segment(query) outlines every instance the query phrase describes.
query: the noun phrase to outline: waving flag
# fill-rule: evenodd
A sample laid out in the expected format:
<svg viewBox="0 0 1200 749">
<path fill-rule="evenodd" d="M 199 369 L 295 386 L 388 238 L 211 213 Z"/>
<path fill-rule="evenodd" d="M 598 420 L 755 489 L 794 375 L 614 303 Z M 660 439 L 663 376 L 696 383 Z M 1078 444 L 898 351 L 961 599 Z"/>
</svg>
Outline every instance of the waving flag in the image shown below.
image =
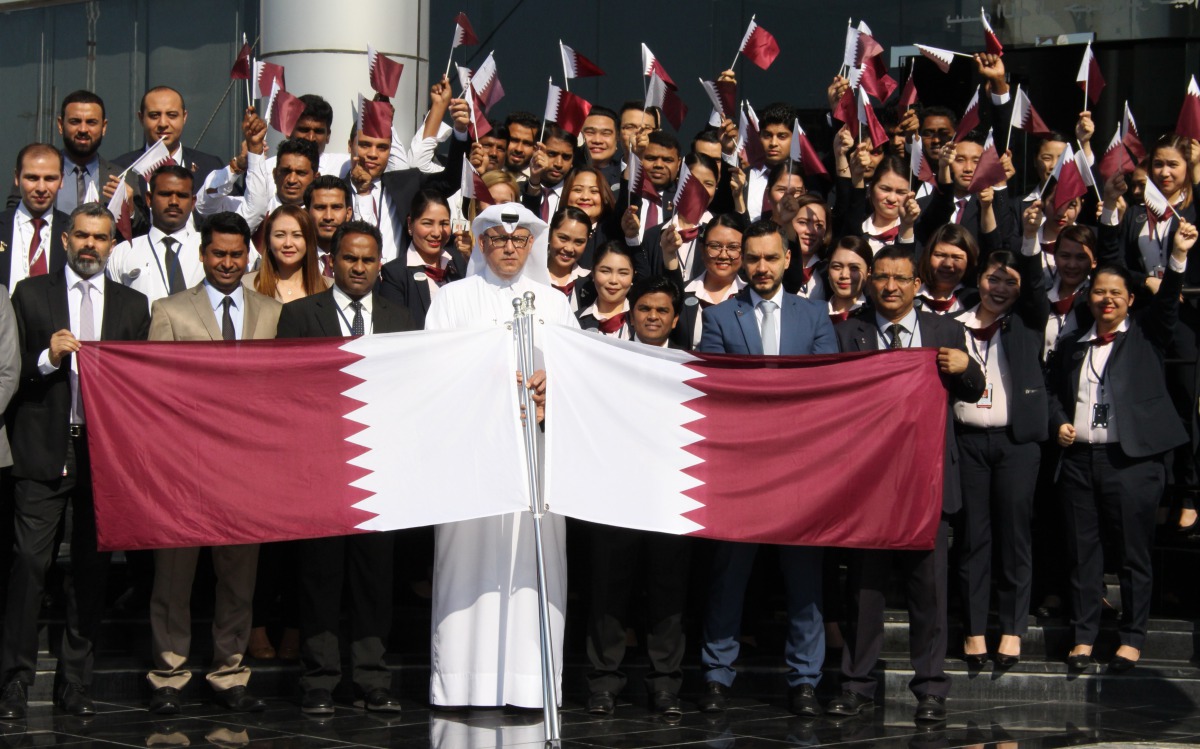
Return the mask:
<svg viewBox="0 0 1200 749">
<path fill-rule="evenodd" d="M 362 133 L 368 137 L 380 139 L 391 139 L 391 131 L 395 113 L 394 107 L 388 102 L 379 102 L 366 99 L 360 94 L 358 98 L 358 107 L 357 112 Z"/>
<path fill-rule="evenodd" d="M 1144 202 L 1150 217 L 1156 221 L 1162 221 L 1177 214 L 1163 193 L 1154 185 L 1153 180 L 1147 180 L 1144 189 Z"/>
<path fill-rule="evenodd" d="M 1101 179 L 1106 182 L 1119 172 L 1123 174 L 1132 174 L 1136 168 L 1136 164 L 1121 137 L 1119 126 L 1099 162 L 1098 169 Z"/>
<path fill-rule="evenodd" d="M 897 113 L 902 118 L 908 109 L 918 102 L 918 92 L 916 88 L 914 79 L 911 70 L 898 99 L 897 104 Z"/>
<path fill-rule="evenodd" d="M 484 206 L 492 205 L 496 203 L 483 179 L 467 159 L 463 159 L 463 163 L 460 190 L 463 198 L 475 200 Z"/>
<path fill-rule="evenodd" d="M 554 402 L 548 405 L 546 427 L 546 495 L 555 512 L 584 520 L 667 533 L 763 543 L 898 549 L 932 549 L 941 513 L 947 396 L 937 373 L 935 349 L 916 349 L 863 354 L 792 357 L 736 357 L 682 352 L 551 326 L 545 338 L 546 369 L 554 379 Z M 635 491 L 617 491 L 604 482 L 579 482 L 579 476 L 595 470 L 595 457 L 615 443 L 623 446 L 622 470 Z M 894 419 L 879 420 L 876 405 L 898 392 L 905 392 L 906 408 Z M 777 445 L 796 445 L 803 455 L 793 459 L 781 459 Z M 611 393 L 622 393 L 622 409 L 612 408 Z"/>
<path fill-rule="evenodd" d="M 991 131 L 989 130 L 983 151 L 974 172 L 968 188 L 969 192 L 976 193 L 1003 183 L 1007 180 L 1007 175 L 1000 160 Z"/>
<path fill-rule="evenodd" d="M 121 183 L 114 191 L 112 198 L 108 201 L 107 209 L 115 217 L 117 230 L 126 242 L 132 239 L 132 205 L 127 191 Z"/>
<path fill-rule="evenodd" d="M 794 121 L 792 138 L 789 156 L 792 161 L 799 163 L 806 176 L 817 176 L 829 178 L 827 170 L 797 119 Z"/>
<path fill-rule="evenodd" d="M 860 124 L 866 126 L 873 149 L 878 148 L 887 142 L 887 133 L 879 122 L 869 101 L 865 90 L 860 87 L 857 105 L 857 117 Z"/>
<path fill-rule="evenodd" d="M 152 173 L 172 159 L 171 155 L 163 139 L 161 139 L 148 149 L 125 170 L 135 172 L 142 178 L 147 180 Z"/>
<path fill-rule="evenodd" d="M 1079 169 L 1074 150 L 1071 145 L 1067 143 L 1066 148 L 1055 169 L 1053 175 L 1056 181 L 1052 204 L 1055 212 L 1060 214 L 1070 202 L 1085 195 L 1087 191 L 1087 185 Z"/>
<path fill-rule="evenodd" d="M 757 24 L 753 15 L 739 49 L 739 54 L 743 54 L 757 66 L 764 70 L 768 69 L 777 57 L 780 49 L 774 36 Z"/>
<path fill-rule="evenodd" d="M 492 51 L 471 77 L 471 86 L 483 103 L 486 110 L 490 110 L 498 101 L 504 97 L 505 93 L 498 77 L 498 72 Z"/>
<path fill-rule="evenodd" d="M 685 164 L 680 167 L 678 182 L 674 198 L 676 214 L 694 225 L 698 225 L 711 200 L 707 191 L 697 178 L 693 176 L 690 169 Z"/>
<path fill-rule="evenodd" d="M 1010 127 L 1022 130 L 1036 137 L 1043 138 L 1049 135 L 1051 131 L 1037 112 L 1033 107 L 1029 99 L 1018 83 L 1013 100 L 1013 110 L 1010 122 Z"/>
<path fill-rule="evenodd" d="M 639 205 L 642 197 L 657 201 L 660 198 L 656 188 L 647 176 L 639 158 L 631 152 L 627 155 L 629 167 L 629 202 L 633 205 Z"/>
<path fill-rule="evenodd" d="M 285 90 L 278 88 L 271 98 L 267 118 L 266 118 L 270 126 L 285 137 L 290 137 L 295 126 L 305 109 L 305 103 Z"/>
<path fill-rule="evenodd" d="M 90 343 L 79 352 L 81 387 L 87 402 L 98 542 L 103 550 L 241 544 L 387 530 L 529 510 L 522 435 L 515 386 L 512 334 L 499 329 L 405 333 L 354 338 L 202 343 Z M 428 451 L 429 444 L 487 444 L 466 470 L 460 457 L 452 450 Z M 427 395 L 423 384 L 431 377 L 457 394 L 454 409 Z M 237 382 L 241 394 L 235 407 L 226 399 L 229 382 Z M 171 466 L 170 470 L 146 471 L 146 465 Z"/>
<path fill-rule="evenodd" d="M 951 51 L 924 45 L 917 44 L 914 45 L 923 56 L 932 62 L 944 73 L 948 73 L 954 57 L 957 53 Z"/>
<path fill-rule="evenodd" d="M 739 117 L 739 152 L 751 168 L 757 168 L 763 165 L 766 159 L 760 136 L 761 129 L 755 111 L 747 102 L 743 102 Z"/>
<path fill-rule="evenodd" d="M 592 107 L 589 102 L 551 83 L 549 87 L 545 111 L 545 120 L 556 123 L 573 136 L 577 136 Z"/>
<path fill-rule="evenodd" d="M 1120 128 L 1121 140 L 1135 160 L 1139 161 L 1146 157 L 1146 150 L 1143 144 L 1128 102 L 1126 101 L 1124 107 L 1124 114 Z"/>
<path fill-rule="evenodd" d="M 460 11 L 455 18 L 455 28 L 451 51 L 460 46 L 471 46 L 480 43 L 476 35 L 466 14 Z"/>
<path fill-rule="evenodd" d="M 1101 92 L 1106 84 L 1092 49 L 1090 41 L 1086 46 L 1084 55 L 1076 79 L 1077 83 L 1085 92 L 1085 98 L 1090 100 L 1094 105 L 1098 100 Z"/>
<path fill-rule="evenodd" d="M 914 135 L 909 142 L 910 173 L 912 178 L 922 183 L 933 183 L 935 178 L 931 167 L 923 152 L 923 142 L 919 136 Z"/>
<path fill-rule="evenodd" d="M 370 83 L 374 91 L 393 99 L 396 94 L 403 69 L 403 65 L 392 60 L 386 56 L 377 52 L 372 45 L 368 44 L 368 62 Z"/>
<path fill-rule="evenodd" d="M 669 82 L 656 74 L 651 76 L 647 92 L 646 107 L 658 106 L 677 132 L 680 129 L 688 111 L 687 107 Z"/>
<path fill-rule="evenodd" d="M 736 84 L 730 81 L 710 81 L 700 80 L 701 84 L 713 105 L 714 110 L 723 118 L 731 119 L 737 108 Z"/>
<path fill-rule="evenodd" d="M 562 57 L 565 76 L 569 79 L 600 76 L 605 75 L 604 71 L 588 59 L 560 41 L 560 50 Z"/>
<path fill-rule="evenodd" d="M 254 65 L 255 71 L 254 78 L 255 86 L 260 98 L 270 97 L 275 81 L 279 83 L 280 88 L 285 88 L 284 67 L 270 62 L 258 61 Z"/>
<path fill-rule="evenodd" d="M 987 53 L 999 56 L 1003 56 L 1003 47 L 988 20 L 986 12 L 982 7 L 980 19 L 984 30 L 986 49 Z"/>
<path fill-rule="evenodd" d="M 979 100 L 980 88 L 978 85 L 975 91 L 960 119 L 956 131 L 954 142 L 959 142 L 979 126 L 980 122 Z"/>
<path fill-rule="evenodd" d="M 1175 133 L 1190 139 L 1200 140 L 1200 89 L 1193 74 L 1190 80 L 1176 124 Z"/>
<path fill-rule="evenodd" d="M 666 83 L 669 88 L 676 89 L 676 85 L 667 72 L 661 63 L 648 47 L 643 42 L 642 47 L 642 62 L 643 76 L 650 76 L 659 78 Z"/>
<path fill-rule="evenodd" d="M 243 34 L 243 44 L 238 53 L 230 72 L 230 78 L 240 80 L 249 80 L 251 76 L 251 62 L 252 50 L 251 45 L 247 42 L 245 34 Z"/>
</svg>

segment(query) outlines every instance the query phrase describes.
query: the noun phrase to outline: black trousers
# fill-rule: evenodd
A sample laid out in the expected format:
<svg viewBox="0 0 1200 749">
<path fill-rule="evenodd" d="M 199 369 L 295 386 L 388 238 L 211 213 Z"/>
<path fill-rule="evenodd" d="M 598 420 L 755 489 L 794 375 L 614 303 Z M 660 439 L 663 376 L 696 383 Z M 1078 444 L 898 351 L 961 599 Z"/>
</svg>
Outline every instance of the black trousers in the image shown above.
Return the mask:
<svg viewBox="0 0 1200 749">
<path fill-rule="evenodd" d="M 626 626 L 631 625 L 630 600 L 638 587 L 645 589 L 645 609 L 634 618 L 645 621 L 646 646 L 652 669 L 644 681 L 648 692 L 667 691 L 677 695 L 682 684 L 682 662 L 685 652 L 685 639 L 682 623 L 688 583 L 691 539 L 681 536 L 633 530 L 597 524 L 591 526 L 591 589 L 586 648 L 593 668 L 587 678 L 590 692 L 621 693 L 628 679 L 620 669 L 626 649 Z"/>
<path fill-rule="evenodd" d="M 872 673 L 883 647 L 885 598 L 892 570 L 899 568 L 906 579 L 910 657 L 915 672 L 908 686 L 918 698 L 928 694 L 946 698 L 950 688 L 950 680 L 944 669 L 947 641 L 947 564 L 949 525 L 944 518 L 939 525 L 935 548 L 927 551 L 863 550 L 851 553 L 849 588 L 849 626 L 842 662 L 843 687 L 866 697 L 874 697 L 876 681 Z"/>
<path fill-rule="evenodd" d="M 70 571 L 65 580 L 66 606 L 66 626 L 60 643 L 51 645 L 58 660 L 56 680 L 87 686 L 91 684 L 94 664 L 95 644 L 104 612 L 105 596 L 111 553 L 98 553 L 90 467 L 85 436 L 68 440 L 65 475 L 51 482 L 17 478 L 14 491 L 14 555 L 8 587 L 0 668 L 4 684 L 19 681 L 28 686 L 34 681 L 38 646 L 38 619 L 41 608 L 46 574 L 53 560 L 56 532 L 71 507 Z"/>
<path fill-rule="evenodd" d="M 1122 603 L 1122 614 L 1119 632 L 1120 643 L 1140 650 L 1143 646 L 1150 611 L 1153 581 L 1151 552 L 1155 528 L 1155 515 L 1165 484 L 1165 471 L 1162 456 L 1137 459 L 1126 456 L 1118 444 L 1096 445 L 1077 443 L 1064 451 L 1058 483 L 1060 496 L 1066 511 L 1067 541 L 1072 566 L 1071 582 L 1076 644 L 1092 645 L 1098 635 L 1101 616 L 1100 584 L 1104 568 L 1103 536 L 1111 539 L 1109 547 L 1116 556 Z"/>
<path fill-rule="evenodd" d="M 1016 444 L 1004 428 L 981 430 L 957 425 L 963 506 L 959 519 L 962 533 L 955 537 L 961 540 L 959 573 L 964 605 L 964 634 L 969 637 L 985 635 L 994 580 L 1001 634 L 1022 635 L 1026 632 L 1032 584 L 1032 512 L 1041 452 L 1038 443 Z M 993 551 L 1001 567 L 993 574 Z"/>
<path fill-rule="evenodd" d="M 393 573 L 393 533 L 371 532 L 351 536 L 306 540 L 297 543 L 301 648 L 301 655 L 305 671 L 301 678 L 301 688 L 306 691 L 314 689 L 334 690 L 341 680 L 342 670 L 339 643 L 339 631 L 344 589 L 347 597 L 350 632 L 350 651 L 353 683 L 361 694 L 380 688 L 391 689 L 391 676 L 384 659 L 392 615 Z"/>
</svg>

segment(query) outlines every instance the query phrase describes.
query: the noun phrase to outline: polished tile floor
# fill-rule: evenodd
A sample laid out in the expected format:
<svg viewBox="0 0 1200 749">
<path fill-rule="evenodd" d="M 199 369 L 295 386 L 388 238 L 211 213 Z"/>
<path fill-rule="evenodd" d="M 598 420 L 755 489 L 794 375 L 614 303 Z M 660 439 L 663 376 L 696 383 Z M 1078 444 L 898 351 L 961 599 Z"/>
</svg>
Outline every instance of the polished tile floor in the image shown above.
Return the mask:
<svg viewBox="0 0 1200 749">
<path fill-rule="evenodd" d="M 949 721 L 937 730 L 917 729 L 911 721 L 912 704 L 891 701 L 864 717 L 843 722 L 798 720 L 779 706 L 751 699 L 739 699 L 727 713 L 714 717 L 691 710 L 677 724 L 668 724 L 640 707 L 621 703 L 613 719 L 594 719 L 570 702 L 562 713 L 562 747 L 678 747 L 760 748 L 792 746 L 903 747 L 934 749 L 941 747 L 1056 747 L 1104 744 L 1150 746 L 1200 743 L 1200 716 L 1194 711 L 1153 705 L 1112 707 L 1054 702 L 996 705 L 951 700 Z M 0 747 L 172 747 L 203 746 L 304 748 L 364 746 L 377 747 L 436 747 L 440 749 L 488 749 L 492 747 L 539 747 L 543 737 L 540 711 L 516 713 L 499 710 L 481 710 L 457 713 L 435 712 L 409 701 L 401 714 L 384 718 L 346 707 L 323 721 L 304 717 L 295 704 L 279 700 L 260 715 L 231 714 L 204 702 L 189 703 L 178 717 L 168 721 L 149 714 L 141 704 L 99 703 L 100 714 L 86 721 L 57 714 L 49 704 L 35 703 L 24 723 L 0 723 Z"/>
</svg>

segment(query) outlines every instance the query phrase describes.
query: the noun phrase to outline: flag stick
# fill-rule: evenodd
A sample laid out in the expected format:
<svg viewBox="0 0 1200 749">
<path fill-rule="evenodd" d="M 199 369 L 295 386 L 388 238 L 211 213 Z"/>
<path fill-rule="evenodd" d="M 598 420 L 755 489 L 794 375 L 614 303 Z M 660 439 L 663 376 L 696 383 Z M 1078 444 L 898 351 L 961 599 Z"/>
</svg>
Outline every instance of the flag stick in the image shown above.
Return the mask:
<svg viewBox="0 0 1200 749">
<path fill-rule="evenodd" d="M 1013 127 L 1012 122 L 1012 117 L 1010 116 L 1006 139 L 1006 145 L 1005 152 L 1008 151 L 1011 144 L 1011 135 Z M 1016 88 L 1016 92 L 1013 96 L 1014 105 L 1020 94 L 1020 84 L 1018 83 Z M 1024 125 L 1023 118 L 1022 121 Z"/>
<path fill-rule="evenodd" d="M 564 74 L 564 86 L 566 91 L 569 92 L 569 82 L 571 78 L 567 67 L 565 55 L 562 54 L 563 50 L 563 45 L 560 39 L 559 43 L 560 45 L 560 57 L 562 57 L 563 70 Z"/>
<path fill-rule="evenodd" d="M 543 116 L 541 128 L 541 131 L 538 142 L 541 143 L 544 137 L 545 131 L 546 118 Z M 548 94 L 549 92 L 549 87 L 552 86 L 552 77 L 548 77 Z"/>
<path fill-rule="evenodd" d="M 729 68 L 729 69 L 733 69 L 737 62 L 741 52 L 740 46 L 739 48 Z M 751 22 L 752 26 L 755 23 L 756 15 L 752 14 Z"/>
<path fill-rule="evenodd" d="M 452 45 L 446 67 L 444 74 L 447 77 L 452 63 L 453 59 L 453 55 L 455 47 L 452 40 Z M 456 25 L 455 39 L 457 39 L 457 27 Z"/>
<path fill-rule="evenodd" d="M 964 57 L 970 59 L 974 59 L 974 55 L 953 51 L 950 53 L 955 56 Z"/>
<path fill-rule="evenodd" d="M 1091 181 L 1093 189 L 1099 201 L 1103 200 L 1098 188 L 1098 186 L 1095 182 L 1094 175 Z M 1083 153 L 1083 147 L 1081 142 L 1077 139 L 1076 143 L 1079 148 L 1078 153 Z M 1078 169 L 1078 162 L 1077 167 Z"/>
<path fill-rule="evenodd" d="M 247 97 L 247 107 L 252 106 L 252 102 L 250 86 L 250 81 L 248 78 L 245 82 L 246 93 Z"/>
</svg>

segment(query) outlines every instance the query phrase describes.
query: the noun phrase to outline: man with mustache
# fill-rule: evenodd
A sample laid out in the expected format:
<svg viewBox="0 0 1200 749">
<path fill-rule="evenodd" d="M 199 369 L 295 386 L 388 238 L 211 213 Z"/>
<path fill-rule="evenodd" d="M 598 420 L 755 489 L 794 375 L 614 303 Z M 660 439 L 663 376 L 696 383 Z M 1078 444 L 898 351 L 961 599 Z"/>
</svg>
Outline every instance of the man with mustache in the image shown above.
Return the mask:
<svg viewBox="0 0 1200 749">
<path fill-rule="evenodd" d="M 316 226 L 317 234 L 317 252 L 323 275 L 333 279 L 332 248 L 332 240 L 338 228 L 353 217 L 353 195 L 349 185 L 346 181 L 330 175 L 323 174 L 310 183 L 304 194 L 304 204 Z"/>
<path fill-rule="evenodd" d="M 66 255 L 60 238 L 67 225 L 67 215 L 54 209 L 62 178 L 63 157 L 60 152 L 48 144 L 34 143 L 23 148 L 18 154 L 14 171 L 14 184 L 20 196 L 18 204 L 0 213 L 0 283 L 11 289 L 24 278 L 59 271 L 66 263 Z"/>
<path fill-rule="evenodd" d="M 37 664 L 38 624 L 46 573 L 52 561 L 56 534 L 70 505 L 72 512 L 70 570 L 66 584 L 67 620 L 58 654 L 55 700 L 61 710 L 80 717 L 96 713 L 88 691 L 92 680 L 95 646 L 103 612 L 110 554 L 97 552 L 85 405 L 80 397 L 76 352 L 94 340 L 145 340 L 150 323 L 146 297 L 103 276 L 113 243 L 116 222 L 104 207 L 96 202 L 79 205 L 63 225 L 62 237 L 68 259 L 64 268 L 21 281 L 13 293 L 13 304 L 21 332 L 22 386 L 12 410 L 15 533 L 14 558 L 10 574 L 0 664 L 0 679 L 5 685 L 0 696 L 0 717 L 7 720 L 24 718 Z"/>
</svg>

